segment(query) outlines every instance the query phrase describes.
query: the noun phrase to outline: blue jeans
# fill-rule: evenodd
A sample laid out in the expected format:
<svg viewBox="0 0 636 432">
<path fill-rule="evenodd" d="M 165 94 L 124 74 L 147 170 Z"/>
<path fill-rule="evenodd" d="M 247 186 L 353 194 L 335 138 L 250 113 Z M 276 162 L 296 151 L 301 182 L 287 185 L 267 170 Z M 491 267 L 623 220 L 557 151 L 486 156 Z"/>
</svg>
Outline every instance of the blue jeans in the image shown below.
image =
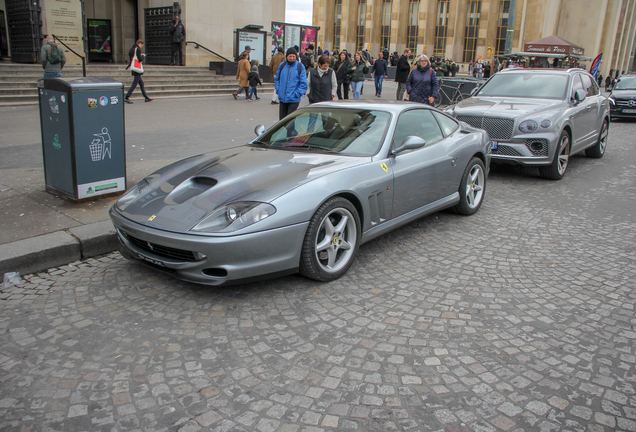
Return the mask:
<svg viewBox="0 0 636 432">
<path fill-rule="evenodd" d="M 62 73 L 60 72 L 44 72 L 44 74 L 43 78 L 56 78 L 54 77 L 60 78 L 62 77 Z"/>
<path fill-rule="evenodd" d="M 352 81 L 351 84 L 354 99 L 360 99 L 361 92 L 363 84 L 363 81 L 356 82 Z"/>
<path fill-rule="evenodd" d="M 256 99 L 258 99 L 257 88 L 256 86 L 250 86 L 249 95 L 248 99 L 252 99 L 253 95 Z"/>
<path fill-rule="evenodd" d="M 382 91 L 382 85 L 383 83 L 384 75 L 374 75 L 375 81 L 375 89 L 377 94 L 380 95 L 381 95 Z"/>
</svg>

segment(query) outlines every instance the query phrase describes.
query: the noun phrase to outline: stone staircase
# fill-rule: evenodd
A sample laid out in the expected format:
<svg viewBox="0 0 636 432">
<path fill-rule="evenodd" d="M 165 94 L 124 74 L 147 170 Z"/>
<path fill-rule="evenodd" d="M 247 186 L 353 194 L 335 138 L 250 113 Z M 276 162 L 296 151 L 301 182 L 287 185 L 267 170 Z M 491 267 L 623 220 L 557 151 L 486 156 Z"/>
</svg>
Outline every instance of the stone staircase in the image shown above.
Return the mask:
<svg viewBox="0 0 636 432">
<path fill-rule="evenodd" d="M 204 67 L 177 67 L 150 65 L 144 65 L 145 72 L 143 76 L 146 91 L 149 96 L 153 98 L 220 96 L 228 96 L 237 89 L 238 82 L 234 76 L 220 76 Z M 38 103 L 37 88 L 37 81 L 43 77 L 43 68 L 39 65 L 29 65 L 0 62 L 0 106 L 11 106 Z M 87 77 L 106 77 L 116 79 L 124 84 L 124 93 L 129 89 L 133 79 L 130 71 L 125 70 L 126 65 L 120 64 L 112 64 L 94 63 L 87 66 Z M 82 66 L 66 65 L 63 70 L 63 78 L 82 77 Z M 259 92 L 270 93 L 274 91 L 274 83 L 265 83 L 258 88 Z M 131 100 L 142 99 L 141 93 L 137 88 L 131 97 Z"/>
</svg>

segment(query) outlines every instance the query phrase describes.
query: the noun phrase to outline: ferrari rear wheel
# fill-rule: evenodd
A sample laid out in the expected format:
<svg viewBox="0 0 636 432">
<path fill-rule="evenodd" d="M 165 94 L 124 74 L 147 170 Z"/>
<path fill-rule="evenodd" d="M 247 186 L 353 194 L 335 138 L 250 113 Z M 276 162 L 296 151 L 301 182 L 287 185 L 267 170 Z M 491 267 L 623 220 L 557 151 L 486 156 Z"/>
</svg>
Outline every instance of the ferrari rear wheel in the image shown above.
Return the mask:
<svg viewBox="0 0 636 432">
<path fill-rule="evenodd" d="M 339 278 L 350 268 L 353 263 L 359 247 L 360 237 L 360 222 L 358 213 L 351 202 L 341 197 L 334 197 L 320 206 L 311 219 L 303 243 L 300 265 L 300 272 L 303 276 L 320 281 L 331 281 Z"/>
<path fill-rule="evenodd" d="M 483 201 L 486 187 L 486 181 L 485 168 L 483 163 L 479 158 L 475 157 L 471 159 L 464 172 L 459 189 L 460 201 L 456 206 L 451 209 L 457 213 L 465 215 L 472 215 L 478 211 Z"/>
</svg>

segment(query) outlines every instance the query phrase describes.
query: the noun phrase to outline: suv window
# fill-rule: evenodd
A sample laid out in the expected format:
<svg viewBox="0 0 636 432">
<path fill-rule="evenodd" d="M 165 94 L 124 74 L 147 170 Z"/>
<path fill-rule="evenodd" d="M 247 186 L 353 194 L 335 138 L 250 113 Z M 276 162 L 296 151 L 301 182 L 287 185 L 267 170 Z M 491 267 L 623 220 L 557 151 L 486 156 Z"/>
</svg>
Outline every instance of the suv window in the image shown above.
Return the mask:
<svg viewBox="0 0 636 432">
<path fill-rule="evenodd" d="M 572 85 L 571 98 L 574 99 L 576 91 L 580 89 L 583 89 L 583 84 L 580 77 L 581 76 L 580 74 L 576 74 L 575 76 L 574 74 Z"/>
<path fill-rule="evenodd" d="M 598 87 L 596 85 L 590 77 L 590 76 L 584 74 L 580 74 L 583 83 L 583 87 L 586 91 L 587 97 L 598 95 L 599 93 Z"/>
</svg>

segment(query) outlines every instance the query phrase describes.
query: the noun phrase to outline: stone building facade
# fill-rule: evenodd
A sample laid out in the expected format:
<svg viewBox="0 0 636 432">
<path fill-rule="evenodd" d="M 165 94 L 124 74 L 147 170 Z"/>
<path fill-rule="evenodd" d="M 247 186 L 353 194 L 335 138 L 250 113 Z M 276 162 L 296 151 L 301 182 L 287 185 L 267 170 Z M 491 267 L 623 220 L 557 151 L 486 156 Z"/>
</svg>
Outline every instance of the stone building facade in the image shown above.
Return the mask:
<svg viewBox="0 0 636 432">
<path fill-rule="evenodd" d="M 346 49 L 350 51 L 366 47 L 374 55 L 385 48 L 392 52 L 411 48 L 414 52 L 450 58 L 459 63 L 464 63 L 481 58 L 487 60 L 491 50 L 493 54 L 505 54 L 506 33 L 513 30 L 511 53 L 522 52 L 524 44 L 551 35 L 556 35 L 584 48 L 586 57 L 594 57 L 603 52 L 602 74 L 606 75 L 610 69 L 628 71 L 634 63 L 634 43 L 636 36 L 636 0 L 314 0 L 312 24 L 321 27 L 318 40 L 323 49 Z M 513 17 L 510 12 L 516 9 Z"/>
</svg>

